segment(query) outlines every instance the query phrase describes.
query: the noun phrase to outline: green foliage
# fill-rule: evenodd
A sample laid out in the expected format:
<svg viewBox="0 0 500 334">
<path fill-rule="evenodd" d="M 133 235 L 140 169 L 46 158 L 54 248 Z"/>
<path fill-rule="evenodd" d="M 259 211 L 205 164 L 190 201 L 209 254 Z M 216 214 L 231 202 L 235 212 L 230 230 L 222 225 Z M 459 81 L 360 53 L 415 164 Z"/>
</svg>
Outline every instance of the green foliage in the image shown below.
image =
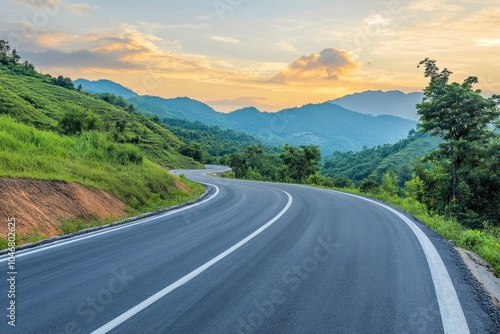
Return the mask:
<svg viewBox="0 0 500 334">
<path fill-rule="evenodd" d="M 321 175 L 319 172 L 314 173 L 316 174 L 311 175 L 306 179 L 305 183 L 307 184 L 320 186 L 322 187 L 326 187 L 330 188 L 336 186 L 334 183 L 334 179 L 333 181 L 332 178 Z"/>
<path fill-rule="evenodd" d="M 198 121 L 194 122 L 187 120 L 171 118 L 165 118 L 163 121 L 166 127 L 185 142 L 188 146 L 192 143 L 200 146 L 202 152 L 205 152 L 204 156 L 207 163 L 219 163 L 217 158 L 244 150 L 246 146 L 259 145 L 259 141 L 255 138 L 247 134 L 230 129 L 223 130 L 217 126 L 208 126 Z M 186 156 L 191 156 L 189 152 Z"/>
<path fill-rule="evenodd" d="M 176 178 L 158 165 L 145 158 L 143 153 L 136 146 L 129 144 L 121 144 L 111 141 L 106 134 L 95 132 L 85 132 L 80 135 L 71 137 L 63 136 L 53 132 L 37 130 L 32 127 L 20 124 L 8 116 L 0 116 L 0 177 L 40 179 L 45 180 L 57 180 L 69 182 L 76 182 L 86 186 L 105 190 L 111 193 L 134 209 L 140 211 L 146 211 L 160 206 L 164 207 L 194 198 L 204 190 L 201 186 L 195 186 L 196 194 L 191 194 L 177 188 L 175 184 Z"/>
<path fill-rule="evenodd" d="M 332 179 L 334 186 L 334 187 L 341 188 L 354 188 L 355 186 L 354 182 L 347 176 L 345 175 L 337 175 L 332 178 Z"/>
<path fill-rule="evenodd" d="M 199 168 L 200 164 L 187 157 L 180 154 L 178 150 L 183 143 L 177 137 L 164 127 L 156 123 L 147 116 L 129 112 L 130 105 L 123 109 L 89 95 L 50 84 L 51 78 L 37 74 L 32 76 L 13 72 L 12 68 L 0 66 L 0 114 L 6 114 L 23 123 L 32 125 L 39 129 L 48 130 L 64 133 L 77 133 L 92 128 L 97 131 L 109 134 L 109 138 L 115 142 L 135 144 L 147 158 L 164 166 L 172 168 Z M 85 116 L 80 112 L 75 112 L 77 120 L 83 117 L 82 126 L 73 127 L 75 117 L 70 117 L 61 124 L 62 119 L 73 114 L 74 110 L 84 111 Z M 115 101 L 111 96 L 109 101 Z"/>
<path fill-rule="evenodd" d="M 325 160 L 322 166 L 321 171 L 323 174 L 334 178 L 340 175 L 346 176 L 353 180 L 355 184 L 359 185 L 362 180 L 372 174 L 379 183 L 383 175 L 390 170 L 395 173 L 399 180 L 399 186 L 403 186 L 405 182 L 411 178 L 413 163 L 438 147 L 439 140 L 423 134 L 411 132 L 408 137 L 394 144 L 388 144 L 371 148 L 365 148 L 361 151 L 357 152 L 343 152 L 337 151 L 330 157 Z"/>
<path fill-rule="evenodd" d="M 70 104 L 65 104 L 66 112 L 59 123 L 59 127 L 61 128 L 63 134 L 70 135 L 79 134 L 85 131 L 94 130 L 97 128 L 99 120 L 96 116 L 92 114 L 83 108 L 79 106 L 75 106 Z"/>
<path fill-rule="evenodd" d="M 72 81 L 69 77 L 64 78 L 63 76 L 59 76 L 56 78 L 52 78 L 51 81 L 52 84 L 63 87 L 64 88 L 72 90 L 76 90 L 74 85 Z"/>
<path fill-rule="evenodd" d="M 411 180 L 410 180 L 405 183 L 405 187 L 407 191 L 408 196 L 413 199 L 417 201 L 422 202 L 424 197 L 424 183 L 420 178 L 418 175 L 414 174 Z"/>
<path fill-rule="evenodd" d="M 430 78 L 429 84 L 424 91 L 424 101 L 417 106 L 420 119 L 421 131 L 444 139 L 439 149 L 429 156 L 430 168 L 417 170 L 418 175 L 424 184 L 424 200 L 431 209 L 454 216 L 465 226 L 477 228 L 482 226 L 485 220 L 500 226 L 500 213 L 497 202 L 500 197 L 500 180 L 495 171 L 500 160 L 499 134 L 490 127 L 500 121 L 500 96 L 495 95 L 490 98 L 484 98 L 479 90 L 474 90 L 472 86 L 478 82 L 477 77 L 468 77 L 462 84 L 448 82 L 452 72 L 447 69 L 440 71 L 435 60 L 426 59 L 419 63 L 425 66 L 425 77 Z"/>
<path fill-rule="evenodd" d="M 227 155 L 220 160 L 222 164 L 225 164 L 231 167 L 235 177 L 238 178 L 267 181 L 304 183 L 321 185 L 325 184 L 332 185 L 332 180 L 317 173 L 317 167 L 321 153 L 317 146 L 302 146 L 298 148 L 287 145 L 275 152 L 266 152 L 266 148 L 262 145 L 249 145 L 240 153 L 235 153 Z"/>
<path fill-rule="evenodd" d="M 293 181 L 297 183 L 303 183 L 306 178 L 317 172 L 317 166 L 321 157 L 321 153 L 318 146 L 301 146 L 298 148 L 289 145 L 285 145 L 280 156 L 284 164 L 287 171 L 287 176 Z"/>
<path fill-rule="evenodd" d="M 382 183 L 381 190 L 386 193 L 393 196 L 398 194 L 398 181 L 397 177 L 394 172 L 390 171 L 387 171 L 382 178 Z"/>
<path fill-rule="evenodd" d="M 192 158 L 192 159 L 201 163 L 204 164 L 208 161 L 209 157 L 208 153 L 204 150 L 200 144 L 195 142 L 189 142 L 191 143 L 182 145 L 179 149 L 179 153 L 183 154 L 185 156 Z"/>
<path fill-rule="evenodd" d="M 378 183 L 373 175 L 371 175 L 364 179 L 363 179 L 359 187 L 360 191 L 363 193 L 378 193 L 380 188 L 380 184 Z"/>
</svg>

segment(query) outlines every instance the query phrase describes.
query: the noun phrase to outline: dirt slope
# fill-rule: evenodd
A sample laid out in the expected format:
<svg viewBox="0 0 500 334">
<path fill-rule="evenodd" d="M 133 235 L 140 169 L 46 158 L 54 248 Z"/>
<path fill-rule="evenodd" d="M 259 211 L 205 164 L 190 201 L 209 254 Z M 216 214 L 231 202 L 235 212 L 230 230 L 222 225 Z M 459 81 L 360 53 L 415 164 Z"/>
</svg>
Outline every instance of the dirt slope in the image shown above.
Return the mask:
<svg viewBox="0 0 500 334">
<path fill-rule="evenodd" d="M 7 220 L 14 217 L 16 221 L 16 232 L 20 235 L 27 235 L 35 233 L 49 237 L 61 234 L 57 227 L 60 221 L 74 218 L 85 219 L 111 217 L 118 218 L 126 215 L 126 205 L 113 196 L 105 192 L 87 188 L 75 183 L 68 183 L 56 181 L 44 181 L 21 179 L 10 179 L 0 178 L 0 235 L 7 236 Z"/>
</svg>

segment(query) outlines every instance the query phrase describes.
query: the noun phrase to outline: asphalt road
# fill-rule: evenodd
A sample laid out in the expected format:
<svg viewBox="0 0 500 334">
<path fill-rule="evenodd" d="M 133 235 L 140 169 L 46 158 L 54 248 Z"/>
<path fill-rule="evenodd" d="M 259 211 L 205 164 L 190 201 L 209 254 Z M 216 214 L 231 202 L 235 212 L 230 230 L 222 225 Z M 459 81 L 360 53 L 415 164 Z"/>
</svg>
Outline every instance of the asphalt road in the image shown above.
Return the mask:
<svg viewBox="0 0 500 334">
<path fill-rule="evenodd" d="M 0 257 L 0 275 L 1 315 L 0 333 L 354 333 L 499 333 L 498 315 L 450 245 L 420 224 L 374 202 L 336 192 L 300 186 L 219 179 L 203 175 L 204 171 L 183 171 L 189 178 L 210 184 L 211 194 L 200 204 L 157 217 L 18 252 L 16 259 L 16 327 L 9 326 L 6 274 L 8 270 L 5 256 Z"/>
</svg>

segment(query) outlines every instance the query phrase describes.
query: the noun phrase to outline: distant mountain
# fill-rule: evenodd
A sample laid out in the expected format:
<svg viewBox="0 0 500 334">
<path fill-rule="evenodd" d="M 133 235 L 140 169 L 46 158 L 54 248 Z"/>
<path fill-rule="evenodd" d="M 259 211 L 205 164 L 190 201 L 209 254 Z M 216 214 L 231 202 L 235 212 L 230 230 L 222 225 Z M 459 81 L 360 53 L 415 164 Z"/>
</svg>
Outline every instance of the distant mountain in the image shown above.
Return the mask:
<svg viewBox="0 0 500 334">
<path fill-rule="evenodd" d="M 418 121 L 419 118 L 416 111 L 416 104 L 421 103 L 423 98 L 423 93 L 416 92 L 406 94 L 400 91 L 390 91 L 384 92 L 379 90 L 377 91 L 366 91 L 361 93 L 357 93 L 349 95 L 330 101 L 329 102 L 339 105 L 347 109 L 358 111 L 365 114 L 380 115 L 391 115 Z"/>
<path fill-rule="evenodd" d="M 379 116 L 368 115 L 348 110 L 340 106 L 331 103 L 311 104 L 296 108 L 286 109 L 276 113 L 261 112 L 253 107 L 241 109 L 227 114 L 218 112 L 207 105 L 195 100 L 187 98 L 166 99 L 148 96 L 142 96 L 128 99 L 142 110 L 158 115 L 161 119 L 168 118 L 182 118 L 218 126 L 224 129 L 230 128 L 251 134 L 265 143 L 275 145 L 282 145 L 287 143 L 293 145 L 319 145 L 324 155 L 331 155 L 335 150 L 346 151 L 357 151 L 365 147 L 371 147 L 388 143 L 393 143 L 407 136 L 408 132 L 416 126 L 416 122 L 398 117 L 385 115 Z"/>
<path fill-rule="evenodd" d="M 77 79 L 74 83 L 76 87 L 82 84 L 83 89 L 90 92 L 99 93 L 111 93 L 115 95 L 120 96 L 127 99 L 129 98 L 139 96 L 135 92 L 119 84 L 109 80 L 105 80 L 91 81 L 84 79 Z"/>
<path fill-rule="evenodd" d="M 169 99 L 153 96 L 138 96 L 127 99 L 132 103 L 143 109 L 143 110 L 153 114 L 158 115 L 161 119 L 166 118 L 181 118 L 193 121 L 199 121 L 211 125 L 218 125 L 224 128 L 228 128 L 228 126 L 222 126 L 223 114 L 216 111 L 209 106 L 201 102 L 185 97 L 181 97 Z"/>
</svg>

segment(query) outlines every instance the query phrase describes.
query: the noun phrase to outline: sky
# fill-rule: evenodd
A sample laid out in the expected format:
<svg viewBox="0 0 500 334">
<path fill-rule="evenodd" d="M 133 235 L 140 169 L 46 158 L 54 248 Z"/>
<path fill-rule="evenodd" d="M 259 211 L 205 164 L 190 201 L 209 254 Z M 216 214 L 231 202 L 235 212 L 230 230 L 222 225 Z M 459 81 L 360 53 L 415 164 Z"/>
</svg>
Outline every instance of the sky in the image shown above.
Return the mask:
<svg viewBox="0 0 500 334">
<path fill-rule="evenodd" d="M 454 74 L 451 80 L 460 82 L 472 74 L 480 79 L 477 88 L 489 93 L 500 93 L 500 6 L 497 0 L 353 0 L 349 1 L 327 0 L 191 0 L 187 1 L 153 0 L 1 0 L 0 21 L 0 39 L 8 40 L 22 56 L 43 72 L 73 78 L 113 80 L 143 95 L 153 95 L 168 98 L 186 96 L 206 103 L 219 111 L 229 111 L 252 105 L 266 112 L 313 103 L 320 103 L 353 93 L 368 90 L 400 90 L 404 92 L 420 91 L 428 84 L 422 69 L 416 66 L 426 57 L 436 59 L 439 68 L 449 68 Z"/>
</svg>

